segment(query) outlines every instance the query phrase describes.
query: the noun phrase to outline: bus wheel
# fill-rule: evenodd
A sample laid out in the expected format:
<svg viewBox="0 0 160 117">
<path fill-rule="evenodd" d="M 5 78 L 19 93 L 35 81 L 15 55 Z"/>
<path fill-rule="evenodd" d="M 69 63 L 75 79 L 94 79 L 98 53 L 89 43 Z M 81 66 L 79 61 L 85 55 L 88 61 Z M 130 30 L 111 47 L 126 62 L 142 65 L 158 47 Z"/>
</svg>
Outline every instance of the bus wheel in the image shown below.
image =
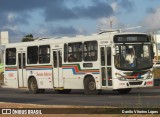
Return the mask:
<svg viewBox="0 0 160 117">
<path fill-rule="evenodd" d="M 128 94 L 131 90 L 131 88 L 127 88 L 125 89 L 117 89 L 118 93 L 123 94 Z"/>
<path fill-rule="evenodd" d="M 102 93 L 101 92 L 101 90 L 97 90 L 96 88 L 96 85 L 95 80 L 91 77 L 89 77 L 85 79 L 84 84 L 84 93 L 88 95 L 94 95 Z"/>
<path fill-rule="evenodd" d="M 71 89 L 65 89 L 63 90 L 54 90 L 57 92 L 61 94 L 69 94 L 71 91 Z"/>
<path fill-rule="evenodd" d="M 29 93 L 35 94 L 40 93 L 40 90 L 38 89 L 37 82 L 35 78 L 31 78 L 29 81 L 28 85 Z"/>
</svg>

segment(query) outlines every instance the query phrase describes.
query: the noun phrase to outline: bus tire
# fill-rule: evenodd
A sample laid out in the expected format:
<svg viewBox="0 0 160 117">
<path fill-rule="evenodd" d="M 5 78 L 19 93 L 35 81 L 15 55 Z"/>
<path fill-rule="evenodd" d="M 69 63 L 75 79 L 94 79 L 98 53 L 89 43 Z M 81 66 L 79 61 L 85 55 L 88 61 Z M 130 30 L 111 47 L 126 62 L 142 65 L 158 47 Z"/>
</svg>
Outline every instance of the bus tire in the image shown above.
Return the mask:
<svg viewBox="0 0 160 117">
<path fill-rule="evenodd" d="M 96 88 L 96 84 L 94 78 L 93 77 L 89 77 L 85 79 L 84 84 L 84 93 L 87 95 L 96 95 L 101 93 L 101 90 L 97 90 Z"/>
<path fill-rule="evenodd" d="M 35 78 L 31 78 L 28 83 L 29 94 L 30 93 L 32 94 L 36 94 L 40 93 L 40 89 L 38 89 L 37 82 Z"/>
<path fill-rule="evenodd" d="M 124 89 L 117 89 L 118 93 L 123 94 L 128 94 L 131 90 L 131 88 L 126 88 Z"/>
<path fill-rule="evenodd" d="M 54 90 L 57 92 L 61 94 L 69 94 L 71 91 L 71 89 L 65 89 L 63 90 Z"/>
</svg>

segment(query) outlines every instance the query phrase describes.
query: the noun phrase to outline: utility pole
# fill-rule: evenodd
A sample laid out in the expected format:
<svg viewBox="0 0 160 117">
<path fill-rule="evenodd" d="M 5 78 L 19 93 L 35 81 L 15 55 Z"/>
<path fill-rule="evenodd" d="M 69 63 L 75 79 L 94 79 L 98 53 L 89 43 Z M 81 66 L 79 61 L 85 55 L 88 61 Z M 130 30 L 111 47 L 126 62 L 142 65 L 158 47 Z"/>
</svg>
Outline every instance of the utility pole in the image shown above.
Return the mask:
<svg viewBox="0 0 160 117">
<path fill-rule="evenodd" d="M 112 19 L 111 21 L 110 19 L 110 27 L 112 30 L 113 23 Z"/>
</svg>

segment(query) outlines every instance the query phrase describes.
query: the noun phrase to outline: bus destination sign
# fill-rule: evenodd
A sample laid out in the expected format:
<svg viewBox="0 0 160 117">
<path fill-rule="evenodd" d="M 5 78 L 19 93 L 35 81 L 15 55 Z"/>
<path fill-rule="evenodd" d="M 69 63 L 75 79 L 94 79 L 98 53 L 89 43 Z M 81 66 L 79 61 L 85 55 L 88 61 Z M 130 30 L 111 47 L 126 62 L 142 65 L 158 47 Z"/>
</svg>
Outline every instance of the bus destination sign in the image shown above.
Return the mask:
<svg viewBox="0 0 160 117">
<path fill-rule="evenodd" d="M 114 42 L 117 43 L 132 43 L 145 42 L 150 42 L 149 37 L 146 35 L 115 35 L 113 39 Z"/>
</svg>

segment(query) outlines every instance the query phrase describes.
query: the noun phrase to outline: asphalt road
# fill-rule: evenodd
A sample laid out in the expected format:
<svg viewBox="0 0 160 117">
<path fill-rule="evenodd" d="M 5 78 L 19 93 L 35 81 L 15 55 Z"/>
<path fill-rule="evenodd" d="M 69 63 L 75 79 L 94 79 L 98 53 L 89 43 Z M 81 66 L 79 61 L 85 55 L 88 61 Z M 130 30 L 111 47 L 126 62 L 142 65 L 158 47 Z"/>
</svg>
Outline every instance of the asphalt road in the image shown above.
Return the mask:
<svg viewBox="0 0 160 117">
<path fill-rule="evenodd" d="M 103 91 L 101 95 L 85 95 L 83 92 L 83 90 L 72 90 L 71 94 L 59 94 L 55 92 L 52 90 L 48 90 L 43 94 L 29 94 L 27 90 L 23 89 L 14 89 L 4 88 L 0 88 L 0 102 L 6 102 L 21 103 L 32 104 L 51 105 L 68 105 L 87 106 L 104 106 L 108 107 L 109 106 L 116 107 L 120 107 L 124 108 L 129 107 L 133 108 L 140 107 L 154 107 L 152 108 L 160 107 L 160 89 L 134 89 L 128 94 L 122 95 L 116 92 L 112 91 Z"/>
</svg>

